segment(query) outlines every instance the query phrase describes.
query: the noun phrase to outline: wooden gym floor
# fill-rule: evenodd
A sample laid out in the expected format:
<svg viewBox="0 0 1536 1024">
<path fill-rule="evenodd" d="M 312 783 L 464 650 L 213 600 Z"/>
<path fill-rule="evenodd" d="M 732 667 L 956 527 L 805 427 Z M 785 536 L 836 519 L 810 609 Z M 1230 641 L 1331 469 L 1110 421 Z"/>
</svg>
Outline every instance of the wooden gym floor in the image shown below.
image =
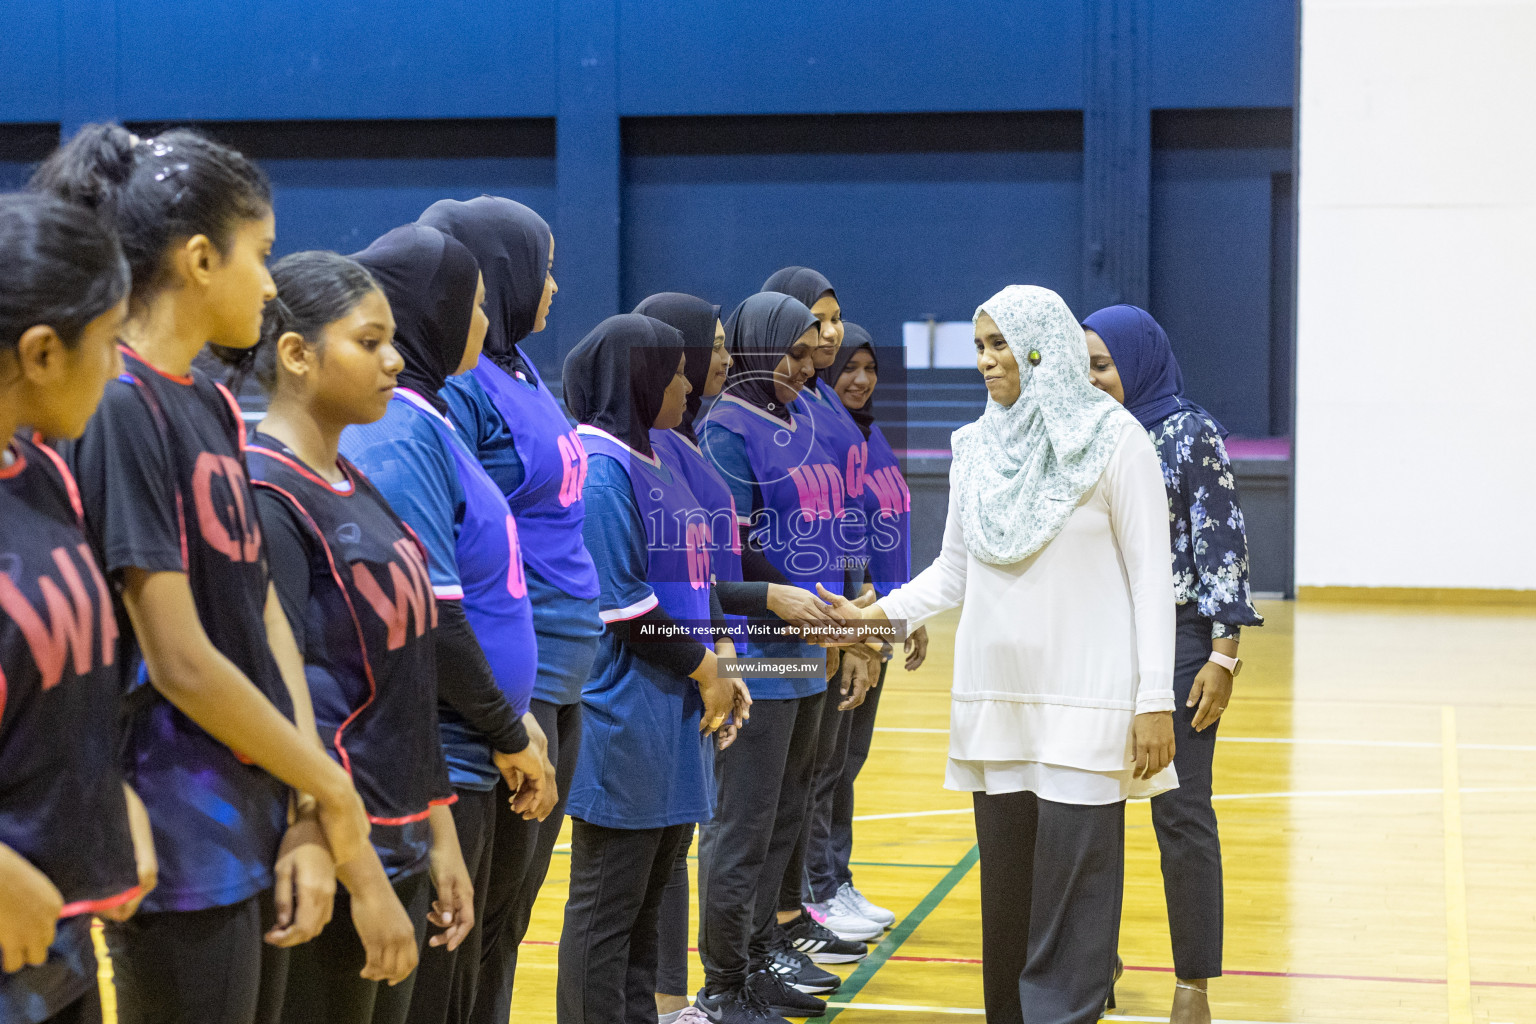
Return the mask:
<svg viewBox="0 0 1536 1024">
<path fill-rule="evenodd" d="M 1226 976 L 1211 984 L 1213 1016 L 1234 1022 L 1536 1024 L 1536 609 L 1264 602 L 1268 626 L 1244 633 L 1245 668 L 1222 726 L 1215 775 L 1226 867 Z M 933 626 L 929 661 L 918 673 L 891 672 L 872 755 L 860 779 L 855 849 L 857 882 L 869 897 L 899 913 L 899 924 L 862 964 L 835 969 L 847 979 L 828 1014 L 848 1024 L 916 1024 L 981 1018 L 978 878 L 969 798 L 942 789 L 953 629 L 953 616 Z M 1126 900 L 1121 948 L 1127 967 L 1113 1021 L 1166 1021 L 1174 984 L 1156 846 L 1146 803 L 1128 807 Z M 561 852 L 553 863 L 521 959 L 512 1020 L 522 1024 L 553 1023 L 556 950 L 569 854 Z M 695 957 L 692 984 L 702 983 Z"/>
</svg>

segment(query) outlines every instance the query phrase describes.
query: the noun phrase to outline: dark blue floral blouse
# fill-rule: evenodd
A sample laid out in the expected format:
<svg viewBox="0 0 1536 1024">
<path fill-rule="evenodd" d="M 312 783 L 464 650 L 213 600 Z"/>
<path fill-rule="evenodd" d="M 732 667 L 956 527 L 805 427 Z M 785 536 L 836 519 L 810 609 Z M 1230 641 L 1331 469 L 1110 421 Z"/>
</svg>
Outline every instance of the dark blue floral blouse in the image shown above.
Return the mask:
<svg viewBox="0 0 1536 1024">
<path fill-rule="evenodd" d="M 1242 625 L 1262 625 L 1264 619 L 1252 606 L 1249 581 L 1249 560 L 1242 512 L 1229 459 L 1219 431 L 1203 416 L 1188 411 L 1178 411 L 1148 431 L 1161 461 L 1169 505 L 1173 568 L 1177 604 L 1196 603 L 1200 614 L 1213 620 L 1212 637 L 1237 639 Z"/>
</svg>

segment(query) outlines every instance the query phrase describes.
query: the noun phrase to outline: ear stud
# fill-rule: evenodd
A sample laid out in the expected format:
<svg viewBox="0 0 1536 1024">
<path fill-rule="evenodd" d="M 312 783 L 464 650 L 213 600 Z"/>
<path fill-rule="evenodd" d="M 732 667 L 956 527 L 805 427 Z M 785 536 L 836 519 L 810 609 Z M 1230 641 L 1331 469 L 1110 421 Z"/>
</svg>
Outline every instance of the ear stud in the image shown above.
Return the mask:
<svg viewBox="0 0 1536 1024">
<path fill-rule="evenodd" d="M 1037 350 L 1031 349 L 1027 356 L 1028 362 L 1033 366 L 1038 366 L 1041 361 L 1041 353 Z"/>
</svg>

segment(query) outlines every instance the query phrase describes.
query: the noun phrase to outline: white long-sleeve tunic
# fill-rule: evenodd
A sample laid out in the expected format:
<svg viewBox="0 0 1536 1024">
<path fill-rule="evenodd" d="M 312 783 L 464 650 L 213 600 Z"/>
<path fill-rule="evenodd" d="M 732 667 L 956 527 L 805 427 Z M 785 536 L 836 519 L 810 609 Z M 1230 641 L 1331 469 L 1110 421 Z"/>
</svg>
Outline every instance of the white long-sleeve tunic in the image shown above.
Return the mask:
<svg viewBox="0 0 1536 1024">
<path fill-rule="evenodd" d="M 983 563 L 967 552 L 952 497 L 941 553 L 929 569 L 878 602 L 887 616 L 915 628 L 937 613 L 963 605 L 955 640 L 949 759 L 945 788 L 994 794 L 1027 791 L 1060 803 L 1103 804 L 1164 791 L 1178 785 L 1171 765 L 1152 780 L 1132 780 L 1132 720 L 1137 713 L 1172 711 L 1175 622 L 1167 501 L 1159 462 L 1145 430 L 1128 420 L 1106 470 L 1053 540 L 1025 560 L 1005 567 Z"/>
</svg>

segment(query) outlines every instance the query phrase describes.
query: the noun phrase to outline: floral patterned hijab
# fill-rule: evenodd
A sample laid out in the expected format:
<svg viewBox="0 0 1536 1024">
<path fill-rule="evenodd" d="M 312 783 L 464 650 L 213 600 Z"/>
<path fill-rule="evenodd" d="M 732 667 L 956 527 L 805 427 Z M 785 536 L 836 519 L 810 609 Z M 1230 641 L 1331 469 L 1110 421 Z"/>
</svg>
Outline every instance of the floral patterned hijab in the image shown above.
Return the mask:
<svg viewBox="0 0 1536 1024">
<path fill-rule="evenodd" d="M 1053 539 L 1107 466 L 1125 426 L 1136 421 L 1117 401 L 1092 386 L 1084 331 L 1059 295 L 1043 287 L 1012 285 L 977 307 L 995 320 L 1019 365 L 1020 397 L 1008 408 L 989 398 L 981 418 L 954 433 L 951 489 L 968 551 L 984 563 L 1009 566 L 1033 555 Z M 1031 364 L 1030 352 L 1039 352 L 1038 363 Z"/>
</svg>

